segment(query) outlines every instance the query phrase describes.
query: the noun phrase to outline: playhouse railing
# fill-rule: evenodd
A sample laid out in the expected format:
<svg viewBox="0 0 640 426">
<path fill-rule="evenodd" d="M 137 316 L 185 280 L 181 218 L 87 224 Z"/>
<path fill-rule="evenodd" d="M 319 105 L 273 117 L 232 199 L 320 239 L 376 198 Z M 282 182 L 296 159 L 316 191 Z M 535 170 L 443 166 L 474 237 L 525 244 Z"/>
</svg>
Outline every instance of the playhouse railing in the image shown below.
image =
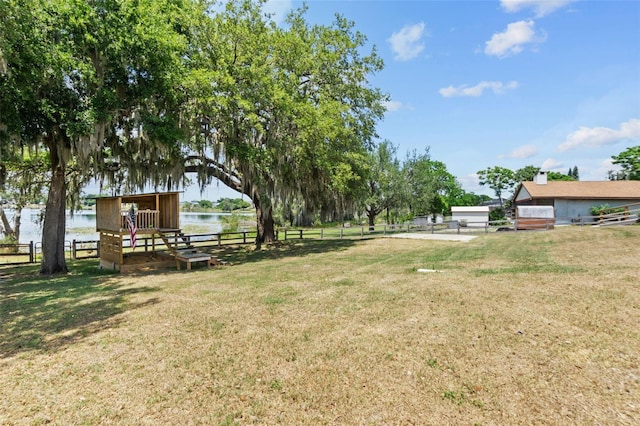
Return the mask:
<svg viewBox="0 0 640 426">
<path fill-rule="evenodd" d="M 158 228 L 159 224 L 159 210 L 139 210 L 136 214 L 136 225 L 138 230 L 150 229 L 154 229 Z M 128 229 L 127 221 L 128 211 L 121 211 L 121 229 Z"/>
</svg>

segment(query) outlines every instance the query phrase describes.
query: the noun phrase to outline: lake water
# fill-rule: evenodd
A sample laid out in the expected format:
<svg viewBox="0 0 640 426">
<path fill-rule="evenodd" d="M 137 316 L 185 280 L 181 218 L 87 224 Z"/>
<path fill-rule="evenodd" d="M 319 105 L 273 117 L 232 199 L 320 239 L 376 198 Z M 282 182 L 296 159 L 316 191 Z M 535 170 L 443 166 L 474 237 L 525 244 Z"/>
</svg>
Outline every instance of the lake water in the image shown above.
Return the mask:
<svg viewBox="0 0 640 426">
<path fill-rule="evenodd" d="M 66 235 L 65 239 L 69 241 L 75 240 L 98 240 L 100 235 L 96 231 L 96 215 L 94 210 L 86 210 L 73 213 L 73 216 L 67 213 L 66 224 Z M 230 215 L 230 213 L 200 213 L 180 212 L 180 224 L 184 232 L 194 234 L 218 233 L 222 231 L 222 217 Z M 42 226 L 41 217 L 44 211 L 39 209 L 23 209 L 21 220 L 21 228 L 20 243 L 40 242 L 42 238 Z M 5 210 L 9 219 L 12 220 L 13 212 L 10 208 Z"/>
</svg>

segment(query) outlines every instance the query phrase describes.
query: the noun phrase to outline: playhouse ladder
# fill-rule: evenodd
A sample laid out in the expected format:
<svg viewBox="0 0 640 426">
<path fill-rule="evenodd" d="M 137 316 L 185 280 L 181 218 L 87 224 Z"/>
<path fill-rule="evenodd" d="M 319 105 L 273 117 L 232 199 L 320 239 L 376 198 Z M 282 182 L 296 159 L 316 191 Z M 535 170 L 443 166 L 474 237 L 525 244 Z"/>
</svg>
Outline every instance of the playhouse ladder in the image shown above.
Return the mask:
<svg viewBox="0 0 640 426">
<path fill-rule="evenodd" d="M 194 247 L 181 230 L 160 230 L 160 228 L 157 232 L 160 237 L 171 253 L 174 255 L 178 254 L 179 250 L 191 250 L 195 248 Z M 180 243 L 179 236 L 185 245 L 182 249 L 180 247 Z M 174 235 L 167 235 L 172 234 Z"/>
</svg>

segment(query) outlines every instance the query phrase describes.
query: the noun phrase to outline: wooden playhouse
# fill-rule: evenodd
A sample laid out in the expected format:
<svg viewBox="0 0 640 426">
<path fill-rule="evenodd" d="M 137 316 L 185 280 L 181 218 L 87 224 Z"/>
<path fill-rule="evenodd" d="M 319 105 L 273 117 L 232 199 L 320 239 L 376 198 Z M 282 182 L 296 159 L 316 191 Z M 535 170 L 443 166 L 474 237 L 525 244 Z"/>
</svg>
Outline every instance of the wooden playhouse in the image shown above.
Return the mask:
<svg viewBox="0 0 640 426">
<path fill-rule="evenodd" d="M 179 205 L 179 192 L 167 192 L 96 198 L 96 228 L 100 235 L 100 267 L 124 272 L 149 267 L 163 267 L 175 264 L 179 269 L 181 261 L 186 263 L 189 270 L 192 262 L 199 261 L 210 261 L 211 256 L 205 253 L 197 253 L 180 228 Z M 135 224 L 135 238 L 138 242 L 134 249 L 130 222 Z M 180 242 L 184 244 L 185 248 L 179 249 Z"/>
</svg>

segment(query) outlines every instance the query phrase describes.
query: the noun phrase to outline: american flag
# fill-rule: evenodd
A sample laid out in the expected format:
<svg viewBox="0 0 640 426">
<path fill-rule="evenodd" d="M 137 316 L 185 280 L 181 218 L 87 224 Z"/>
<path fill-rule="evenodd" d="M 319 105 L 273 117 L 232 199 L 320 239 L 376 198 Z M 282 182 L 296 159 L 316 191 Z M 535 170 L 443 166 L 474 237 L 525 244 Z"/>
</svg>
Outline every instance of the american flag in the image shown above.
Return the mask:
<svg viewBox="0 0 640 426">
<path fill-rule="evenodd" d="M 126 217 L 128 227 L 130 231 L 130 236 L 131 246 L 135 251 L 136 243 L 136 235 L 137 231 L 136 220 L 135 210 L 134 210 L 133 206 L 132 206 L 127 216 Z"/>
</svg>

